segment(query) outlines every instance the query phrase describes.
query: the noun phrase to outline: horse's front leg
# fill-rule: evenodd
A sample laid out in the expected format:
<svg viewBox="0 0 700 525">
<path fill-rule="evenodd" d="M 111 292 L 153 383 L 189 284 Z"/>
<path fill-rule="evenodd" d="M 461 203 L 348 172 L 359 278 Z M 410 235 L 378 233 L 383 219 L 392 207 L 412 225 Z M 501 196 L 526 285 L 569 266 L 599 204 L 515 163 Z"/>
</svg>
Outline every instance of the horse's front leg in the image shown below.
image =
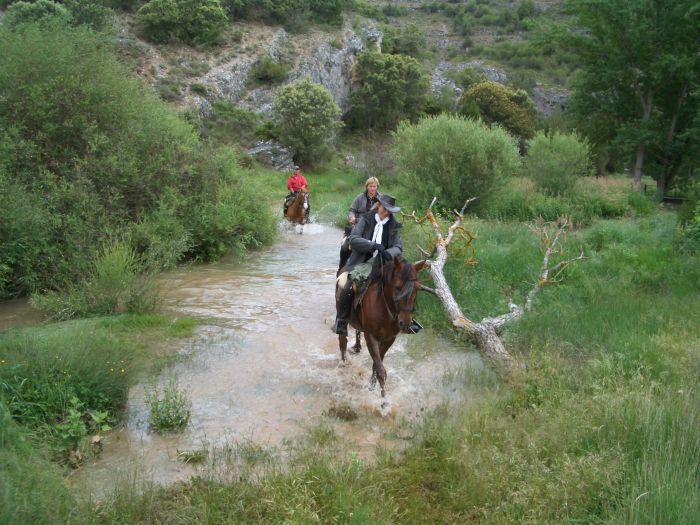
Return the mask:
<svg viewBox="0 0 700 525">
<path fill-rule="evenodd" d="M 339 347 L 341 354 L 341 359 L 344 363 L 346 361 L 347 341 L 347 336 L 345 335 L 339 335 Z"/>
<path fill-rule="evenodd" d="M 385 397 L 385 391 L 386 371 L 383 365 L 381 357 L 379 341 L 369 334 L 365 332 L 365 339 L 369 351 L 373 361 L 373 376 L 379 383 L 381 390 L 381 396 Z"/>
</svg>

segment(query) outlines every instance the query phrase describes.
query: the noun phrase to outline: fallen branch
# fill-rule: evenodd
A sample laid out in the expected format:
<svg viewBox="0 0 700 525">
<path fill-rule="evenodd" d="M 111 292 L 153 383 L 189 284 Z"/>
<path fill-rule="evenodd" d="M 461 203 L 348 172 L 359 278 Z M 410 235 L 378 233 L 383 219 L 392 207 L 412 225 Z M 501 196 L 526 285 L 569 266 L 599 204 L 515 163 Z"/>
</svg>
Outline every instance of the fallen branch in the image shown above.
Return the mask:
<svg viewBox="0 0 700 525">
<path fill-rule="evenodd" d="M 454 328 L 466 334 L 499 372 L 508 375 L 522 367 L 506 349 L 500 337 L 500 333 L 507 324 L 519 318 L 532 307 L 534 295 L 546 284 L 555 281 L 561 272 L 571 263 L 584 258 L 583 252 L 576 258 L 561 261 L 550 267 L 550 262 L 553 255 L 562 253 L 559 247 L 560 238 L 570 223 L 568 219 L 562 218 L 554 226 L 541 221 L 531 228 L 540 236 L 544 249 L 543 261 L 538 280 L 527 294 L 523 308 L 510 301 L 508 312 L 496 317 L 487 317 L 478 322 L 472 321 L 464 314 L 456 301 L 444 276 L 444 268 L 448 258 L 448 249 L 458 231 L 466 239 L 469 246 L 475 237 L 462 228 L 465 208 L 475 199 L 467 199 L 460 212 L 453 210 L 456 218 L 443 237 L 440 225 L 432 211 L 436 198 L 432 201 L 424 217 L 419 219 L 414 212 L 411 216 L 419 225 L 427 220 L 432 226 L 435 239 L 435 246 L 430 256 L 425 260 L 434 284 L 434 289 L 421 284 L 420 289 L 438 297 L 442 304 Z"/>
</svg>

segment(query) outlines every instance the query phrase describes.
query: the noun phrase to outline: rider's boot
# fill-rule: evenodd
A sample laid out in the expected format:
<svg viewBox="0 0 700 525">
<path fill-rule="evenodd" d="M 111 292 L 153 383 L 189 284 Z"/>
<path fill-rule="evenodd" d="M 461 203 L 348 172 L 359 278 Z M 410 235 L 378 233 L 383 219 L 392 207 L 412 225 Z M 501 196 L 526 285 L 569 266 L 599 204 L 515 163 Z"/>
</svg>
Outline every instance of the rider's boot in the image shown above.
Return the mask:
<svg viewBox="0 0 700 525">
<path fill-rule="evenodd" d="M 354 296 L 351 285 L 345 288 L 341 293 L 337 307 L 337 314 L 335 324 L 335 333 L 339 335 L 343 335 L 347 336 L 347 326 L 351 311 Z"/>
</svg>

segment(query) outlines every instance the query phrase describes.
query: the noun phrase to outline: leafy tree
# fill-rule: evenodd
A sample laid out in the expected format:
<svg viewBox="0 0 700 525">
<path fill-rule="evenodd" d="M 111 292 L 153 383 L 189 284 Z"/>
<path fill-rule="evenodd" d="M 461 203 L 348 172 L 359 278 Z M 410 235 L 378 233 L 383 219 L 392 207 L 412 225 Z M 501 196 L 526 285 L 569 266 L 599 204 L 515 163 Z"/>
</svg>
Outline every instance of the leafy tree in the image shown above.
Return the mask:
<svg viewBox="0 0 700 525">
<path fill-rule="evenodd" d="M 481 122 L 458 116 L 441 115 L 422 119 L 415 125 L 403 121 L 394 134 L 395 144 L 392 151 L 398 172 L 415 198 L 415 203 L 425 205 L 436 195 L 440 206 L 448 209 L 461 207 L 467 197 L 478 197 L 477 208 L 486 206 L 494 188 L 503 180 L 518 170 L 520 159 L 515 140 L 499 127 L 490 128 Z"/>
<path fill-rule="evenodd" d="M 428 99 L 429 81 L 414 58 L 402 55 L 381 54 L 373 51 L 365 51 L 359 55 L 354 72 L 356 80 L 351 97 L 351 107 L 349 119 L 353 127 L 386 130 L 393 129 L 403 118 L 415 122 L 423 113 Z"/>
<path fill-rule="evenodd" d="M 326 88 L 307 79 L 303 79 L 285 86 L 278 91 L 273 106 L 278 119 L 278 134 L 280 141 L 294 150 L 296 159 L 301 162 L 310 161 L 317 157 L 325 154 L 328 143 L 333 140 L 337 129 L 342 125 L 339 119 L 341 111 Z"/>
<path fill-rule="evenodd" d="M 152 0 L 139 9 L 136 16 L 136 21 L 145 37 L 155 42 L 166 43 L 172 40 L 180 40 L 189 44 L 204 45 L 211 45 L 219 43 L 228 21 L 225 11 L 218 0 Z"/>
<path fill-rule="evenodd" d="M 592 166 L 588 144 L 585 140 L 581 140 L 576 134 L 564 134 L 555 132 L 548 136 L 542 132 L 538 132 L 534 138 L 528 143 L 527 153 L 524 160 L 524 173 L 534 181 L 541 190 L 556 195 L 563 195 L 572 190 L 577 179 L 592 174 Z"/>
<path fill-rule="evenodd" d="M 498 123 L 511 133 L 521 139 L 529 139 L 534 135 L 536 111 L 532 102 L 524 90 L 515 90 L 492 81 L 488 81 L 472 85 L 463 95 L 460 100 L 459 105 L 463 114 L 480 117 L 488 124 Z"/>
<path fill-rule="evenodd" d="M 551 34 L 553 38 L 578 56 L 583 69 L 576 82 L 572 109 L 580 122 L 593 121 L 593 129 L 586 132 L 594 143 L 614 142 L 634 160 L 634 184 L 641 191 L 641 178 L 645 171 L 656 178 L 661 193 L 690 160 L 692 145 L 699 137 L 683 135 L 697 111 L 697 102 L 689 96 L 700 81 L 700 56 L 697 36 L 700 32 L 700 6 L 696 0 L 570 0 L 569 5 L 577 17 L 578 31 L 569 31 L 567 27 Z"/>
</svg>

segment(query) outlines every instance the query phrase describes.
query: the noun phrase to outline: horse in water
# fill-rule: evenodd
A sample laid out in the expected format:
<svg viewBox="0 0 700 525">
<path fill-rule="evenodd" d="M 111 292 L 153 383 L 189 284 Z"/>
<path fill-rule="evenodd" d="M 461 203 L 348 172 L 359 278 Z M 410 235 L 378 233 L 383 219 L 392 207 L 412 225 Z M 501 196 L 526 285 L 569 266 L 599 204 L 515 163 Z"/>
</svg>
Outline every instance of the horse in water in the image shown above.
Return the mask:
<svg viewBox="0 0 700 525">
<path fill-rule="evenodd" d="M 286 217 L 290 222 L 303 225 L 308 221 L 307 211 L 309 206 L 309 192 L 301 189 L 296 192 L 296 193 L 292 201 L 289 205 L 286 211 Z"/>
<path fill-rule="evenodd" d="M 357 330 L 364 332 L 365 341 L 373 361 L 373 369 L 372 382 L 378 380 L 381 388 L 381 396 L 385 397 L 385 385 L 387 374 L 383 364 L 384 357 L 399 333 L 415 333 L 413 315 L 418 288 L 418 272 L 424 267 L 425 261 L 412 264 L 400 257 L 395 257 L 392 261 L 385 263 L 374 271 L 379 274 L 372 279 L 366 291 L 352 310 L 349 324 Z M 347 336 L 339 334 L 339 344 L 342 360 L 345 361 L 347 348 Z M 341 287 L 336 283 L 336 301 L 338 300 Z"/>
</svg>

